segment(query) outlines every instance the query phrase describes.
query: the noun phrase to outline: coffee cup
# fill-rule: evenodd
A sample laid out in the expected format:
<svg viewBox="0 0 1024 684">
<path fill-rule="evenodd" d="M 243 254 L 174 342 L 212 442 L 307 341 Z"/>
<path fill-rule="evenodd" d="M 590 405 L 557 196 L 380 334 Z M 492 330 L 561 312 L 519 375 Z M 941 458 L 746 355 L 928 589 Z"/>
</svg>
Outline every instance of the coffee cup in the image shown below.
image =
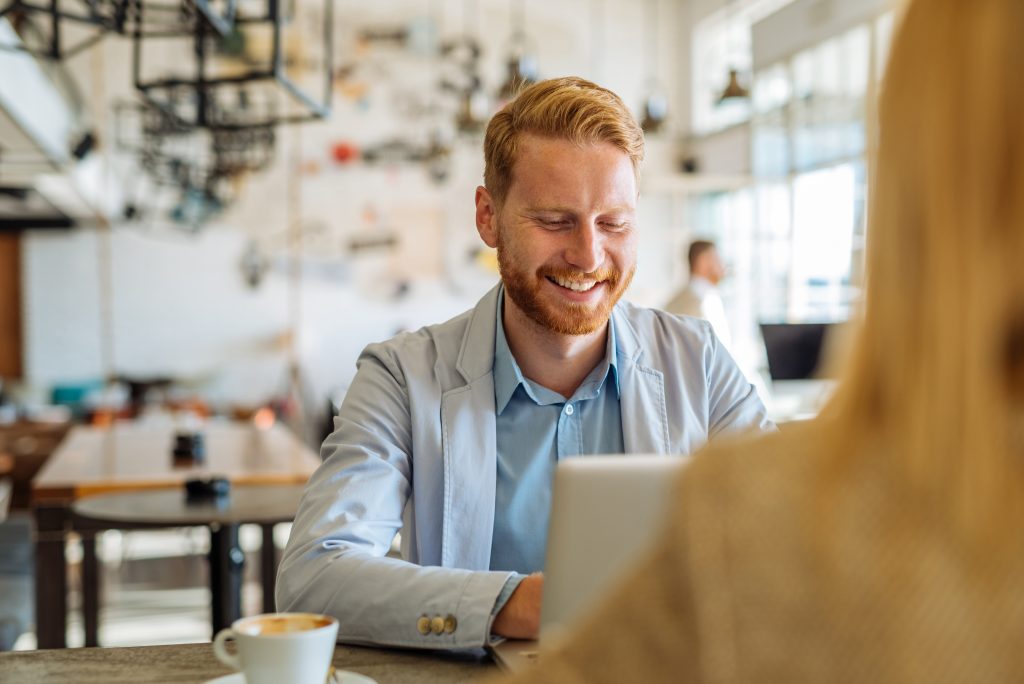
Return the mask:
<svg viewBox="0 0 1024 684">
<path fill-rule="evenodd" d="M 213 649 L 217 658 L 227 666 L 244 672 L 246 684 L 324 684 L 332 661 L 338 628 L 337 620 L 329 616 L 305 613 L 271 613 L 242 618 L 232 623 L 231 627 L 220 630 L 213 640 Z M 229 653 L 224 646 L 227 639 L 234 639 L 237 653 Z"/>
</svg>

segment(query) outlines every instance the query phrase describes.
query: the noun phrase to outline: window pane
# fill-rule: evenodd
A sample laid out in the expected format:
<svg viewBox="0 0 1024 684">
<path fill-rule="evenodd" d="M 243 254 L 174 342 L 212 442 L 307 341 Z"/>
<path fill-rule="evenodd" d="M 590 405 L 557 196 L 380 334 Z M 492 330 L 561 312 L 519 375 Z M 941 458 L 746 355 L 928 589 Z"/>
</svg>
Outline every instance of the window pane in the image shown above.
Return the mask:
<svg viewBox="0 0 1024 684">
<path fill-rule="evenodd" d="M 852 163 L 800 175 L 794 180 L 792 292 L 789 317 L 798 320 L 843 318 L 847 313 L 847 303 L 856 191 L 856 174 Z"/>
</svg>

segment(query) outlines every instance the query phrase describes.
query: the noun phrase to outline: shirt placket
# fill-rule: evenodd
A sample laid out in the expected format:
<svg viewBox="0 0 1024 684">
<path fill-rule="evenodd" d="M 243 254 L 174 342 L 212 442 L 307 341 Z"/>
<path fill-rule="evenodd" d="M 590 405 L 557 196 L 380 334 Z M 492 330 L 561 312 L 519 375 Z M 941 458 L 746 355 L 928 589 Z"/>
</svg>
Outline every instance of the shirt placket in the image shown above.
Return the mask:
<svg viewBox="0 0 1024 684">
<path fill-rule="evenodd" d="M 557 426 L 557 459 L 561 460 L 566 457 L 579 455 L 582 451 L 582 439 L 580 405 L 580 401 L 569 401 L 562 405 Z"/>
</svg>

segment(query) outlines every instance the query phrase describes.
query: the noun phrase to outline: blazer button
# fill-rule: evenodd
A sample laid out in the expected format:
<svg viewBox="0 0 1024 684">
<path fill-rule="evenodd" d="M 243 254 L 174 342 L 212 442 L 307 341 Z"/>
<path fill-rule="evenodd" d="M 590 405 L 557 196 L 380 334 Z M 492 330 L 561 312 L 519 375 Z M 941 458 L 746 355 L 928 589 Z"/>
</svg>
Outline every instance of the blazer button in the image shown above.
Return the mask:
<svg viewBox="0 0 1024 684">
<path fill-rule="evenodd" d="M 430 622 L 431 629 L 435 635 L 443 634 L 445 627 L 445 619 L 439 616 L 435 616 Z"/>
<path fill-rule="evenodd" d="M 431 623 L 430 619 L 425 614 L 418 619 L 417 624 L 417 629 L 422 635 L 426 635 L 430 634 L 431 630 Z"/>
<path fill-rule="evenodd" d="M 447 634 L 451 634 L 455 632 L 457 628 L 457 620 L 454 616 L 449 614 L 446 618 L 444 624 L 444 632 Z"/>
</svg>

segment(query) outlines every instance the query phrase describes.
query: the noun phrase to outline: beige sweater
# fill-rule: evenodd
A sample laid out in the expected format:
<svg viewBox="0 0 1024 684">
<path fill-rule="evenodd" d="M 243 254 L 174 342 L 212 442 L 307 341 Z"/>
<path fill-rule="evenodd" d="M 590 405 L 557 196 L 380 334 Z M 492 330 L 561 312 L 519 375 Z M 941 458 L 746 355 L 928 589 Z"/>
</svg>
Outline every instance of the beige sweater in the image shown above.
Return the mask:
<svg viewBox="0 0 1024 684">
<path fill-rule="evenodd" d="M 1009 551 L 998 565 L 968 555 L 939 523 L 910 509 L 885 481 L 879 455 L 867 459 L 832 492 L 822 492 L 818 425 L 789 427 L 754 443 L 727 445 L 697 456 L 681 479 L 672 511 L 658 547 L 641 561 L 631 577 L 564 644 L 542 656 L 538 669 L 511 680 L 518 682 L 1024 682 L 1024 544 Z"/>
</svg>

